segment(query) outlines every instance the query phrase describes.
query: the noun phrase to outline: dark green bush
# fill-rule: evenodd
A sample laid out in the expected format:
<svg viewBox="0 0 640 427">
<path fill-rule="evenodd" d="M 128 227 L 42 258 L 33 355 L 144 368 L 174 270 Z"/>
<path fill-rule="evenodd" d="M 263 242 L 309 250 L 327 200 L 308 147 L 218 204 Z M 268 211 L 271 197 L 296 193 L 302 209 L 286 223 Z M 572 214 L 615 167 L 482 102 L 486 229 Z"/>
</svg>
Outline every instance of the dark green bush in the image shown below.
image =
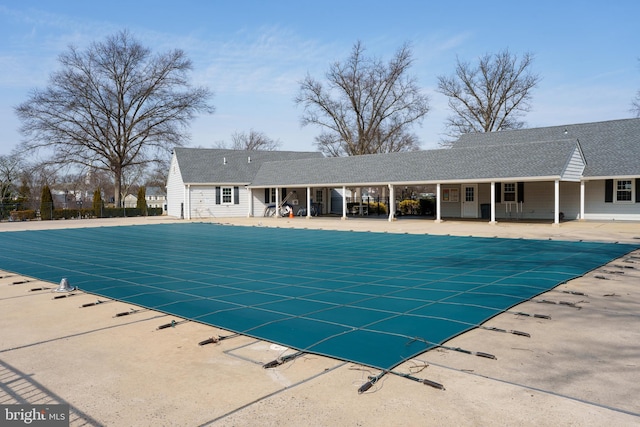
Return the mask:
<svg viewBox="0 0 640 427">
<path fill-rule="evenodd" d="M 136 207 L 145 217 L 147 214 L 148 210 L 146 202 L 146 191 L 145 187 L 140 187 L 137 194 L 137 203 Z"/>
<path fill-rule="evenodd" d="M 40 216 L 42 220 L 51 220 L 52 218 L 53 212 L 55 209 L 51 192 L 49 187 L 46 185 L 42 188 L 41 197 Z"/>
<path fill-rule="evenodd" d="M 90 218 L 94 216 L 94 211 L 90 208 L 82 209 L 54 209 L 53 214 L 53 219 L 75 219 Z"/>
<path fill-rule="evenodd" d="M 102 215 L 103 207 L 104 205 L 103 201 L 101 197 L 101 192 L 99 188 L 94 191 L 92 204 L 94 215 L 94 216 L 100 218 Z"/>
</svg>

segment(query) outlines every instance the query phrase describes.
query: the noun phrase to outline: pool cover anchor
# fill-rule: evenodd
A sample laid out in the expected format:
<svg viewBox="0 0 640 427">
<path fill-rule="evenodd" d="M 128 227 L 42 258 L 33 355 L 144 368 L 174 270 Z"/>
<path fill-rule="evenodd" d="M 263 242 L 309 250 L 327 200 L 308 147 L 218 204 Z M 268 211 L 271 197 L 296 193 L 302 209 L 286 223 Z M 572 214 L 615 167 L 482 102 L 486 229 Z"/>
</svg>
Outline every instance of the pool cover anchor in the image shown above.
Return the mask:
<svg viewBox="0 0 640 427">
<path fill-rule="evenodd" d="M 179 323 L 174 320 L 171 320 L 171 322 L 166 324 L 161 325 L 157 327 L 157 330 L 168 329 L 166 328 L 174 327 Z"/>
<path fill-rule="evenodd" d="M 576 305 L 582 303 L 587 302 L 589 301 L 568 302 L 570 301 L 558 301 L 544 300 L 545 299 L 536 301 L 538 303 L 550 304 L 555 305 L 560 305 L 567 306 L 581 310 L 582 308 L 583 307 Z"/>
<path fill-rule="evenodd" d="M 189 322 L 191 321 L 187 319 L 186 320 L 182 320 L 177 322 L 174 320 L 173 320 L 169 323 L 158 326 L 157 329 L 158 330 L 166 329 L 171 327 L 172 328 L 178 325 Z"/>
<path fill-rule="evenodd" d="M 220 341 L 236 337 L 241 335 L 236 333 L 237 334 L 226 335 L 228 336 L 223 336 L 219 335 L 218 337 L 211 337 L 198 343 L 199 346 L 203 346 L 208 344 L 212 344 L 219 343 Z"/>
<path fill-rule="evenodd" d="M 551 320 L 551 316 L 547 315 L 539 314 L 531 314 L 523 312 L 515 312 L 512 314 L 517 315 L 519 315 L 527 317 L 531 317 L 543 319 L 547 320 Z"/>
<path fill-rule="evenodd" d="M 112 301 L 105 301 L 98 299 L 97 301 L 89 303 L 84 304 L 80 306 L 80 308 L 84 308 L 98 305 L 110 302 Z"/>
<path fill-rule="evenodd" d="M 115 314 L 114 317 L 120 317 L 129 315 L 144 311 L 146 311 L 146 309 L 133 309 L 133 308 L 129 310 L 131 311 L 125 312 L 120 312 Z"/>
<path fill-rule="evenodd" d="M 26 280 L 21 280 L 15 281 L 11 283 L 9 284 L 11 285 L 16 285 L 28 283 L 33 281 L 34 280 L 24 279 Z"/>
<path fill-rule="evenodd" d="M 369 381 L 365 382 L 358 390 L 358 394 L 363 394 L 376 384 L 382 377 L 388 373 L 420 383 L 444 391 L 445 387 L 441 384 L 437 382 L 431 380 L 418 378 L 408 374 L 397 372 L 390 370 L 386 370 L 377 375 L 368 377 Z"/>
<path fill-rule="evenodd" d="M 498 360 L 496 356 L 492 354 L 483 352 L 467 350 L 459 347 L 455 347 L 447 346 L 430 342 L 420 337 L 416 337 L 411 340 L 404 345 L 408 345 L 407 346 L 411 344 L 416 341 L 424 342 L 425 343 L 431 345 L 435 348 L 441 348 L 447 350 L 455 351 L 467 354 L 494 360 Z"/>
<path fill-rule="evenodd" d="M 283 356 L 276 359 L 263 365 L 263 368 L 266 369 L 274 368 L 294 359 L 304 354 L 304 352 L 300 351 L 297 352 L 289 355 L 287 355 Z"/>
<path fill-rule="evenodd" d="M 392 374 L 405 378 L 427 385 L 440 390 L 445 390 L 445 387 L 441 384 L 431 380 L 418 378 L 413 376 L 409 374 L 406 374 L 393 371 L 390 371 Z"/>
<path fill-rule="evenodd" d="M 485 330 L 504 333 L 507 333 L 530 338 L 530 334 L 525 332 L 515 330 L 511 330 L 503 329 L 495 327 L 490 327 L 480 326 L 480 328 Z"/>
</svg>

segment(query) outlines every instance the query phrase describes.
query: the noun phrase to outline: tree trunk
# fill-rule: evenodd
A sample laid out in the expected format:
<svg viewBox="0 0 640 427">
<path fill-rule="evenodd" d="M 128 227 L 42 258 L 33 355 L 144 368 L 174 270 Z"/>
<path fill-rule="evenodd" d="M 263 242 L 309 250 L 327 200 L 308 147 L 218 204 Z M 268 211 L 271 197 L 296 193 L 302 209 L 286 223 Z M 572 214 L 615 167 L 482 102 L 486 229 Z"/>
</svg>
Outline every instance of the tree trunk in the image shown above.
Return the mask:
<svg viewBox="0 0 640 427">
<path fill-rule="evenodd" d="M 114 171 L 114 194 L 115 192 L 114 198 L 115 206 L 118 207 L 122 207 L 121 202 L 122 179 L 122 172 L 121 168 L 116 168 Z"/>
</svg>

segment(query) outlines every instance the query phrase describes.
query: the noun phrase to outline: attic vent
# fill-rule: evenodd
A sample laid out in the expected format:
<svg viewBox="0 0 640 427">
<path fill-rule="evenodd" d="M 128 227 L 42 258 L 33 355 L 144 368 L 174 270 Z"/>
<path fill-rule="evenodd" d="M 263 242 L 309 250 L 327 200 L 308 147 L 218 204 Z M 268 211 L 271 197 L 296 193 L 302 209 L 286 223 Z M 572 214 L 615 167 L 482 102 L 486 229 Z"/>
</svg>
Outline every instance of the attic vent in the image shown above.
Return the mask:
<svg viewBox="0 0 640 427">
<path fill-rule="evenodd" d="M 251 163 L 251 158 L 252 157 L 248 156 L 248 163 Z"/>
<path fill-rule="evenodd" d="M 227 164 L 227 160 L 226 157 L 223 157 L 223 164 L 227 165 L 225 164 Z"/>
</svg>

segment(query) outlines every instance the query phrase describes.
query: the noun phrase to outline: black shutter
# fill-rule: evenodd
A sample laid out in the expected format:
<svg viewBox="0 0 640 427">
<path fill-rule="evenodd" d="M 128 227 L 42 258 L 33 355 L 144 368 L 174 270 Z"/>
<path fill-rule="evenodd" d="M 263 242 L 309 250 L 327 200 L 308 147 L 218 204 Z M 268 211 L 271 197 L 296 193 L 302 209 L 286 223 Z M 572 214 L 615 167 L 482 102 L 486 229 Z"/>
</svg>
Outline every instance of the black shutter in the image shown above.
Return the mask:
<svg viewBox="0 0 640 427">
<path fill-rule="evenodd" d="M 264 199 L 265 204 L 269 204 L 271 200 L 270 201 L 270 197 L 271 193 L 270 188 L 265 188 Z"/>
<path fill-rule="evenodd" d="M 222 204 L 221 203 L 221 189 L 220 187 L 216 187 L 215 190 L 215 201 L 216 205 Z"/>
<path fill-rule="evenodd" d="M 636 178 L 635 183 L 635 201 L 636 203 L 640 203 L 640 178 Z"/>
<path fill-rule="evenodd" d="M 612 203 L 613 201 L 613 179 L 609 179 L 605 180 L 605 203 Z"/>
<path fill-rule="evenodd" d="M 499 182 L 495 183 L 495 203 L 501 203 L 501 184 L 502 183 Z"/>
<path fill-rule="evenodd" d="M 517 202 L 519 203 L 524 202 L 524 182 L 518 182 L 517 185 Z"/>
<path fill-rule="evenodd" d="M 239 187 L 235 186 L 234 189 L 234 204 L 238 204 L 240 203 L 239 198 Z"/>
</svg>

